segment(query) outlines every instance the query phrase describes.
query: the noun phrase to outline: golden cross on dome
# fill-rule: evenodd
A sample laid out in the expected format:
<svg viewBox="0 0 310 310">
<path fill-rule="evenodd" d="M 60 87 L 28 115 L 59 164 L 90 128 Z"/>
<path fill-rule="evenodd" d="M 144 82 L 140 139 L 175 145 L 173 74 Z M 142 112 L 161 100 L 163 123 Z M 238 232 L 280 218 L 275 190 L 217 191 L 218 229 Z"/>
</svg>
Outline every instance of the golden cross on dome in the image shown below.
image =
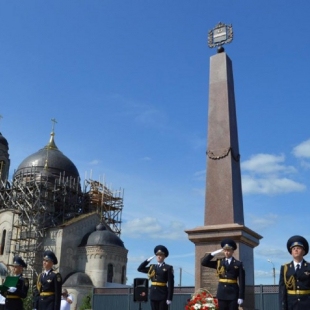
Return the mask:
<svg viewBox="0 0 310 310">
<path fill-rule="evenodd" d="M 53 122 L 52 127 L 52 132 L 54 132 L 55 125 L 57 122 L 55 118 L 52 118 L 51 121 Z"/>
</svg>

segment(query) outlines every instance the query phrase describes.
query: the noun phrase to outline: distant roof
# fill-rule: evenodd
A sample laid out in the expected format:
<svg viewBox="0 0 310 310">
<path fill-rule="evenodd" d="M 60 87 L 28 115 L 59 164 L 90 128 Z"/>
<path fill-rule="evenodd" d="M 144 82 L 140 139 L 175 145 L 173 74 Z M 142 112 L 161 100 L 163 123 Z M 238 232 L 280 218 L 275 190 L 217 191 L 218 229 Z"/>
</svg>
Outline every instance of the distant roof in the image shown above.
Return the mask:
<svg viewBox="0 0 310 310">
<path fill-rule="evenodd" d="M 122 240 L 103 223 L 101 223 L 96 227 L 96 231 L 90 232 L 85 235 L 82 240 L 80 246 L 102 246 L 109 245 L 123 247 L 124 249 L 124 244 Z"/>
<path fill-rule="evenodd" d="M 63 286 L 73 287 L 80 286 L 93 286 L 93 284 L 90 278 L 86 273 L 81 272 L 77 272 L 70 275 L 63 284 Z"/>
</svg>

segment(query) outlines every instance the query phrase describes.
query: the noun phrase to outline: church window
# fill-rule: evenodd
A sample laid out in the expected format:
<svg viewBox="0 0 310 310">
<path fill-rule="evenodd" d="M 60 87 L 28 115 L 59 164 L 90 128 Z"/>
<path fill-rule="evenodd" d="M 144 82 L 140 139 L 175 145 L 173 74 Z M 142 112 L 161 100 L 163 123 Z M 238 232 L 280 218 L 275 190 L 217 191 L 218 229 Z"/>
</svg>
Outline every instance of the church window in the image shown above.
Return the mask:
<svg viewBox="0 0 310 310">
<path fill-rule="evenodd" d="M 121 282 L 122 284 L 126 284 L 126 277 L 125 279 L 126 270 L 125 266 L 122 266 Z"/>
<path fill-rule="evenodd" d="M 107 282 L 108 282 L 112 283 L 113 281 L 113 266 L 112 264 L 108 264 L 107 277 Z"/>
<path fill-rule="evenodd" d="M 1 241 L 0 248 L 0 255 L 3 255 L 4 253 L 5 246 L 6 234 L 6 230 L 3 230 Z"/>
</svg>

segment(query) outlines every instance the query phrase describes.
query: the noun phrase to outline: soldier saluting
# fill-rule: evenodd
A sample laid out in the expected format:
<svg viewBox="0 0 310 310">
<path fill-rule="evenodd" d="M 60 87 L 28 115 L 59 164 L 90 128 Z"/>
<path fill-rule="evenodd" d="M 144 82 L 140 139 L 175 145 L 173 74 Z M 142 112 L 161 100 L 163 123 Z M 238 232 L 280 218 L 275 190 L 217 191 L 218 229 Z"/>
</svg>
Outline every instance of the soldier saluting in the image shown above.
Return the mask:
<svg viewBox="0 0 310 310">
<path fill-rule="evenodd" d="M 154 248 L 154 252 L 155 256 L 153 256 L 146 260 L 138 267 L 138 271 L 143 273 L 147 273 L 151 281 L 150 296 L 152 310 L 167 310 L 172 301 L 174 288 L 174 275 L 173 266 L 166 264 L 164 260 L 169 254 L 168 250 L 164 245 L 159 245 Z M 150 262 L 156 255 L 157 264 L 152 264 L 147 266 Z"/>
<path fill-rule="evenodd" d="M 290 263 L 282 265 L 280 270 L 279 289 L 279 310 L 299 310 L 310 309 L 310 263 L 305 260 L 304 256 L 308 254 L 309 249 L 309 245 L 307 241 L 303 236 L 295 235 L 288 239 L 287 244 L 287 249 L 293 259 Z"/>
<path fill-rule="evenodd" d="M 219 279 L 218 287 L 216 296 L 218 300 L 219 306 L 219 310 L 237 310 L 239 305 L 243 304 L 245 293 L 245 273 L 244 268 L 242 262 L 234 258 L 233 254 L 237 247 L 236 243 L 230 239 L 224 239 L 221 243 L 222 249 L 217 250 L 204 257 L 201 264 L 204 266 L 216 269 Z M 225 256 L 226 257 L 213 261 L 212 260 L 214 256 L 223 251 Z"/>
<path fill-rule="evenodd" d="M 12 268 L 13 276 L 19 277 L 17 282 L 16 287 L 9 287 L 9 288 L 6 293 L 5 308 L 3 309 L 8 310 L 23 309 L 23 303 L 22 299 L 26 298 L 27 296 L 28 291 L 29 287 L 29 283 L 28 279 L 23 277 L 23 268 L 27 268 L 27 265 L 21 257 L 17 256 L 15 256 L 13 260 Z"/>
<path fill-rule="evenodd" d="M 58 262 L 57 258 L 52 251 L 45 251 L 43 255 L 43 272 L 38 276 L 37 285 L 37 290 L 34 302 L 35 304 L 35 309 L 42 310 L 58 310 L 60 309 L 62 289 L 62 279 L 60 273 L 56 272 L 53 268 Z"/>
</svg>

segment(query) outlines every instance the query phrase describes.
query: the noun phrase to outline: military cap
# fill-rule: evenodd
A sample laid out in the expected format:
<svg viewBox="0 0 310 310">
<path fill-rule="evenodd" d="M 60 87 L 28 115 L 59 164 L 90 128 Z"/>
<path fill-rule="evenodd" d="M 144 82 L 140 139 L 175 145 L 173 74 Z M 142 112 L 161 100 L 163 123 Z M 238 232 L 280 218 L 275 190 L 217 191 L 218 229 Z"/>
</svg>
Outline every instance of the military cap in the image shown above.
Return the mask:
<svg viewBox="0 0 310 310">
<path fill-rule="evenodd" d="M 237 249 L 237 245 L 236 245 L 235 241 L 234 241 L 231 239 L 230 239 L 226 238 L 228 239 L 223 239 L 221 242 L 221 247 L 224 249 L 230 249 L 235 250 Z"/>
<path fill-rule="evenodd" d="M 166 256 L 164 257 L 168 257 L 169 253 L 168 249 L 164 246 L 163 245 L 159 245 L 155 247 L 154 249 L 154 253 L 155 255 L 159 255 L 161 254 Z"/>
<path fill-rule="evenodd" d="M 53 262 L 54 265 L 55 263 L 55 266 L 58 262 L 57 258 L 53 252 L 51 251 L 45 251 L 43 255 L 43 259 L 49 260 Z"/>
<path fill-rule="evenodd" d="M 306 256 L 309 250 L 309 245 L 307 241 L 304 237 L 297 235 L 295 235 L 288 239 L 287 244 L 287 248 L 289 253 L 291 253 L 291 251 L 292 247 L 297 246 L 303 247 L 305 251 L 305 254 Z"/>
<path fill-rule="evenodd" d="M 13 264 L 11 265 L 16 266 L 20 266 L 26 268 L 27 268 L 27 265 L 21 257 L 17 256 L 16 255 L 13 259 Z"/>
</svg>

